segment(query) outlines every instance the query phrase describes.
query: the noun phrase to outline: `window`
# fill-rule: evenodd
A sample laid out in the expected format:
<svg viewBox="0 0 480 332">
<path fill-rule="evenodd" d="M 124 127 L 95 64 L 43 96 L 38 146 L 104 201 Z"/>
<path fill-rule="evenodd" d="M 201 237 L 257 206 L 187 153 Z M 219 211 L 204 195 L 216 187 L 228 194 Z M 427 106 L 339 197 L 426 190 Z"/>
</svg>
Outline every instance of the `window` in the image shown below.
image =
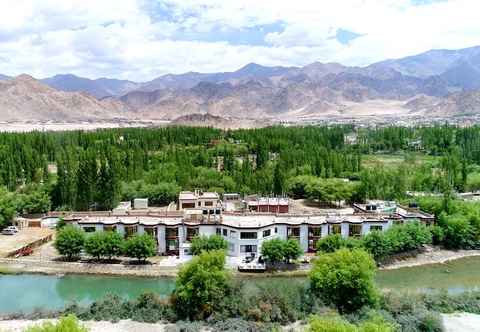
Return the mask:
<svg viewBox="0 0 480 332">
<path fill-rule="evenodd" d="M 83 227 L 84 232 L 89 233 L 94 232 L 96 231 L 96 227 Z"/>
<path fill-rule="evenodd" d="M 257 239 L 257 232 L 241 232 L 240 234 L 240 238 L 243 239 Z"/>
<path fill-rule="evenodd" d="M 370 227 L 370 231 L 381 231 L 383 230 L 383 226 L 381 225 L 373 225 L 371 226 Z"/>
<path fill-rule="evenodd" d="M 216 228 L 216 235 L 221 235 L 221 228 Z"/>
<path fill-rule="evenodd" d="M 266 229 L 268 230 L 264 230 L 263 233 L 263 234 L 264 239 L 265 237 L 269 237 L 271 234 L 271 229 Z"/>
<path fill-rule="evenodd" d="M 226 236 L 224 237 L 228 236 L 228 230 L 227 229 L 223 229 L 223 236 Z"/>
<path fill-rule="evenodd" d="M 228 244 L 229 247 L 229 251 L 232 252 L 233 252 L 235 248 L 234 247 L 234 243 L 229 242 L 229 246 Z"/>
<path fill-rule="evenodd" d="M 256 253 L 257 251 L 257 246 L 255 245 L 241 245 L 240 248 L 240 252 L 243 253 Z"/>
<path fill-rule="evenodd" d="M 362 225 L 349 225 L 349 237 L 359 237 L 361 234 L 362 229 Z"/>
<path fill-rule="evenodd" d="M 166 228 L 166 238 L 177 238 L 178 236 L 178 228 Z"/>
<path fill-rule="evenodd" d="M 104 226 L 103 230 L 107 232 L 116 232 L 117 227 L 116 226 L 116 225 L 107 226 L 109 225 L 105 226 Z"/>
<path fill-rule="evenodd" d="M 337 225 L 330 225 L 329 228 L 329 234 L 341 234 L 341 225 L 335 224 Z"/>
<path fill-rule="evenodd" d="M 195 237 L 198 236 L 199 232 L 198 228 L 188 227 L 187 230 L 187 234 L 186 236 L 187 240 L 190 240 Z"/>
<path fill-rule="evenodd" d="M 182 209 L 190 208 L 194 208 L 195 207 L 195 203 L 182 203 Z"/>
<path fill-rule="evenodd" d="M 137 232 L 137 227 L 136 225 L 134 226 L 125 226 L 125 238 L 129 238 L 136 234 Z"/>
<path fill-rule="evenodd" d="M 309 227 L 309 237 L 321 237 L 322 230 L 321 227 Z"/>
<path fill-rule="evenodd" d="M 230 232 L 230 236 L 231 238 L 235 238 L 236 236 L 236 231 L 231 230 Z"/>
<path fill-rule="evenodd" d="M 287 236 L 290 237 L 300 237 L 300 228 L 298 227 L 288 227 L 287 230 Z"/>
<path fill-rule="evenodd" d="M 211 201 L 206 201 L 205 204 L 205 206 L 213 206 L 213 202 Z"/>
<path fill-rule="evenodd" d="M 275 227 L 274 230 L 275 233 L 279 232 L 278 231 L 277 227 Z"/>
</svg>

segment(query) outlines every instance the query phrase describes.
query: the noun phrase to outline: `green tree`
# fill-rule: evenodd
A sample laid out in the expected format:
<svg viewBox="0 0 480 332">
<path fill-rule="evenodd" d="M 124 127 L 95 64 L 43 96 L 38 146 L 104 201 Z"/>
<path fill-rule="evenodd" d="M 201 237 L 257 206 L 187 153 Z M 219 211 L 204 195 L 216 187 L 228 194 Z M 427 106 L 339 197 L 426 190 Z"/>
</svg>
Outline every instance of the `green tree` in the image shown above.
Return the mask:
<svg viewBox="0 0 480 332">
<path fill-rule="evenodd" d="M 103 233 L 103 237 L 104 255 L 108 260 L 110 260 L 114 257 L 119 256 L 122 254 L 124 246 L 124 240 L 120 234 L 114 231 L 108 231 Z"/>
<path fill-rule="evenodd" d="M 283 169 L 280 163 L 278 161 L 277 163 L 274 170 L 273 181 L 273 192 L 278 195 L 283 194 L 285 190 L 285 177 Z"/>
<path fill-rule="evenodd" d="M 191 244 L 191 250 L 193 255 L 198 255 L 202 252 L 205 251 L 222 250 L 226 250 L 228 247 L 228 243 L 222 236 L 218 235 L 212 235 L 210 236 L 197 236 L 192 239 Z"/>
<path fill-rule="evenodd" d="M 86 253 L 93 257 L 97 259 L 105 258 L 112 259 L 112 257 L 120 255 L 122 253 L 123 245 L 124 241 L 120 234 L 116 232 L 97 232 L 88 237 L 85 242 L 85 249 Z"/>
<path fill-rule="evenodd" d="M 320 255 L 315 261 L 312 269 L 309 275 L 313 292 L 322 298 L 326 303 L 335 305 L 342 313 L 355 311 L 365 306 L 371 306 L 376 304 L 378 300 L 378 292 L 375 286 L 375 273 L 376 267 L 375 262 L 371 256 L 363 250 L 359 249 L 350 250 L 348 249 L 341 249 L 331 253 Z"/>
<path fill-rule="evenodd" d="M 385 235 L 385 233 L 381 231 L 372 231 L 365 236 L 362 240 L 363 247 L 370 253 L 377 262 L 381 262 L 391 254 L 393 249 L 391 243 Z"/>
<path fill-rule="evenodd" d="M 285 240 L 280 239 L 276 238 L 278 239 L 273 239 L 265 241 L 263 241 L 261 250 L 262 254 L 263 257 L 269 262 L 274 264 L 277 263 L 282 262 L 284 259 L 284 254 Z"/>
<path fill-rule="evenodd" d="M 317 250 L 324 253 L 330 253 L 342 248 L 347 248 L 352 249 L 358 247 L 359 245 L 358 241 L 354 239 L 347 239 L 343 238 L 341 234 L 333 234 L 323 238 L 317 241 Z"/>
<path fill-rule="evenodd" d="M 88 236 L 85 241 L 84 247 L 87 254 L 99 260 L 100 259 L 104 256 L 105 252 L 104 245 L 104 233 L 102 232 L 96 232 L 93 234 Z"/>
<path fill-rule="evenodd" d="M 300 257 L 303 253 L 303 251 L 298 240 L 290 239 L 285 242 L 283 250 L 283 254 L 286 262 L 289 263 L 293 260 L 294 260 Z"/>
<path fill-rule="evenodd" d="M 76 227 L 71 225 L 67 225 L 57 232 L 56 238 L 54 244 L 55 248 L 56 248 L 60 255 L 67 257 L 68 260 L 72 260 L 74 258 L 79 256 L 84 247 L 85 241 L 85 235 L 84 231 Z"/>
<path fill-rule="evenodd" d="M 203 252 L 198 256 L 194 257 L 191 261 L 181 268 L 176 281 L 176 287 L 173 295 L 176 311 L 180 318 L 201 319 L 205 319 L 215 312 L 221 302 L 228 294 L 231 287 L 231 277 L 225 269 L 225 254 L 222 250 L 218 251 Z"/>
<path fill-rule="evenodd" d="M 69 315 L 60 318 L 58 323 L 46 322 L 40 325 L 35 326 L 27 328 L 24 332 L 88 332 L 89 330 L 80 324 L 77 318 L 73 315 Z"/>
<path fill-rule="evenodd" d="M 16 206 L 13 194 L 8 192 L 5 188 L 0 188 L 0 230 L 10 224 L 16 213 Z"/>
<path fill-rule="evenodd" d="M 156 253 L 156 245 L 155 241 L 151 236 L 147 234 L 141 235 L 136 235 L 129 238 L 125 243 L 124 248 L 124 252 L 127 257 L 135 258 L 139 261 L 145 261 L 149 257 L 153 257 Z"/>
</svg>

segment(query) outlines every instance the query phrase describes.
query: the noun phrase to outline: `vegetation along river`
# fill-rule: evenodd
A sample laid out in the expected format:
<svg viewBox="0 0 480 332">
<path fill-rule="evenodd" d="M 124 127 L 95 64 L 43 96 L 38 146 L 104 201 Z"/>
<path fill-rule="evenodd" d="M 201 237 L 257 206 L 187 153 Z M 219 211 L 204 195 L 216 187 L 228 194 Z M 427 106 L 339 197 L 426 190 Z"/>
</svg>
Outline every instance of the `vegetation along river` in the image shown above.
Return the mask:
<svg viewBox="0 0 480 332">
<path fill-rule="evenodd" d="M 48 310 L 60 309 L 74 301 L 80 304 L 88 304 L 102 297 L 108 293 L 118 294 L 124 298 L 132 299 L 146 291 L 152 291 L 157 293 L 161 296 L 168 296 L 174 288 L 174 278 L 157 278 L 112 277 L 83 275 L 54 276 L 25 274 L 23 275 L 0 275 L 0 314 L 19 312 L 31 312 L 37 308 Z M 480 288 L 480 257 L 470 257 L 443 264 L 406 268 L 378 272 L 377 281 L 380 288 L 403 291 L 432 291 L 444 289 L 454 293 Z M 271 282 L 271 278 L 254 278 L 246 280 L 246 282 L 259 284 Z M 277 278 L 275 282 L 292 282 L 291 278 Z M 307 280 L 298 277 L 298 281 Z"/>
</svg>

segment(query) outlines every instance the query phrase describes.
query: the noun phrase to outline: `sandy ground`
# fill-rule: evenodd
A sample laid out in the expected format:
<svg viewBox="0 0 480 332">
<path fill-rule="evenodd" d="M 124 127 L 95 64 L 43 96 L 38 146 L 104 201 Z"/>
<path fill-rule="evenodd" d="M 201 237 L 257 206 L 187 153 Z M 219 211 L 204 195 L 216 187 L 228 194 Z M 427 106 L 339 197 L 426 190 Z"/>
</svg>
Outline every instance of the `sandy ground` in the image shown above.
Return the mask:
<svg viewBox="0 0 480 332">
<path fill-rule="evenodd" d="M 82 130 L 94 130 L 102 128 L 118 128 L 141 127 L 156 127 L 168 124 L 170 123 L 170 121 L 156 120 L 147 121 L 135 120 L 130 121 L 106 122 L 101 121 L 97 122 L 75 122 L 71 123 L 67 122 L 64 123 L 60 122 L 37 122 L 33 123 L 25 122 L 0 122 L 0 132 L 18 132 L 41 131 L 59 131 Z"/>
<path fill-rule="evenodd" d="M 106 322 L 96 322 L 90 321 L 86 322 L 82 322 L 83 326 L 87 327 L 90 332 L 135 332 L 139 331 L 146 332 L 157 332 L 166 331 L 168 326 L 172 324 L 163 324 L 159 323 L 155 324 L 151 324 L 135 322 L 128 320 L 124 320 L 116 323 Z M 445 330 L 445 332 L 480 332 L 480 315 L 478 315 L 467 313 L 457 313 L 455 314 L 442 314 L 442 318 Z M 25 328 L 36 325 L 41 324 L 42 320 L 37 321 L 19 320 L 8 320 L 6 321 L 0 321 L 0 331 L 5 332 L 22 332 Z M 304 330 L 295 323 L 293 326 L 286 327 L 282 330 L 296 331 Z"/>
<path fill-rule="evenodd" d="M 455 314 L 442 314 L 443 323 L 445 328 L 446 332 L 480 332 L 480 315 L 473 314 L 467 313 L 457 313 Z"/>
<path fill-rule="evenodd" d="M 350 207 L 339 209 L 326 209 L 320 208 L 310 201 L 305 199 L 298 199 L 294 200 L 290 200 L 290 205 L 289 209 L 290 213 L 296 214 L 323 213 L 328 214 L 326 213 L 343 214 L 353 214 L 354 210 Z"/>
<path fill-rule="evenodd" d="M 6 257 L 10 253 L 15 251 L 31 243 L 41 239 L 49 235 L 54 233 L 54 231 L 46 228 L 27 228 L 21 230 L 14 235 L 4 235 L 0 234 L 0 257 Z"/>
<path fill-rule="evenodd" d="M 410 267 L 423 265 L 444 263 L 449 261 L 466 257 L 480 256 L 480 250 L 462 250 L 454 251 L 442 249 L 434 247 L 429 247 L 426 251 L 420 254 L 415 257 L 408 258 L 403 260 L 398 260 L 381 268 L 388 270 L 401 268 L 406 267 Z"/>
<path fill-rule="evenodd" d="M 151 324 L 135 322 L 126 320 L 115 323 L 107 322 L 95 322 L 91 321 L 87 322 L 82 322 L 82 325 L 88 328 L 90 332 L 135 332 L 139 331 L 146 332 L 158 332 L 165 331 L 166 324 Z M 0 331 L 5 332 L 21 332 L 29 327 L 41 324 L 43 320 L 36 321 L 18 320 L 13 320 L 9 321 L 0 321 Z"/>
</svg>

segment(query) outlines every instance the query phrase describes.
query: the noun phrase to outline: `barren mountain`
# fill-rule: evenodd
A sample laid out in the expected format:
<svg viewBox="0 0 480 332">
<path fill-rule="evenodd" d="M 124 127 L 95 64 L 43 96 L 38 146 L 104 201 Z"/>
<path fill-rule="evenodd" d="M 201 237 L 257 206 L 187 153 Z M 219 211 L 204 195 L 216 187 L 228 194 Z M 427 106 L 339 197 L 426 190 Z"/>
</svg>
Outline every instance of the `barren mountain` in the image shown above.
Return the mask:
<svg viewBox="0 0 480 332">
<path fill-rule="evenodd" d="M 101 78 L 94 80 L 80 77 L 70 74 L 64 75 L 56 75 L 52 77 L 43 79 L 40 81 L 58 90 L 70 92 L 84 92 L 98 98 L 102 98 L 110 96 L 120 96 L 138 88 L 140 84 L 130 81 L 113 79 Z"/>
<path fill-rule="evenodd" d="M 0 81 L 0 121 L 34 120 L 43 121 L 47 120 L 64 121 L 92 120 L 99 119 L 108 119 L 128 116 L 126 105 L 119 101 L 113 99 L 101 101 L 85 93 L 59 91 L 39 82 L 30 76 L 26 75 L 21 75 L 14 79 Z"/>
</svg>

